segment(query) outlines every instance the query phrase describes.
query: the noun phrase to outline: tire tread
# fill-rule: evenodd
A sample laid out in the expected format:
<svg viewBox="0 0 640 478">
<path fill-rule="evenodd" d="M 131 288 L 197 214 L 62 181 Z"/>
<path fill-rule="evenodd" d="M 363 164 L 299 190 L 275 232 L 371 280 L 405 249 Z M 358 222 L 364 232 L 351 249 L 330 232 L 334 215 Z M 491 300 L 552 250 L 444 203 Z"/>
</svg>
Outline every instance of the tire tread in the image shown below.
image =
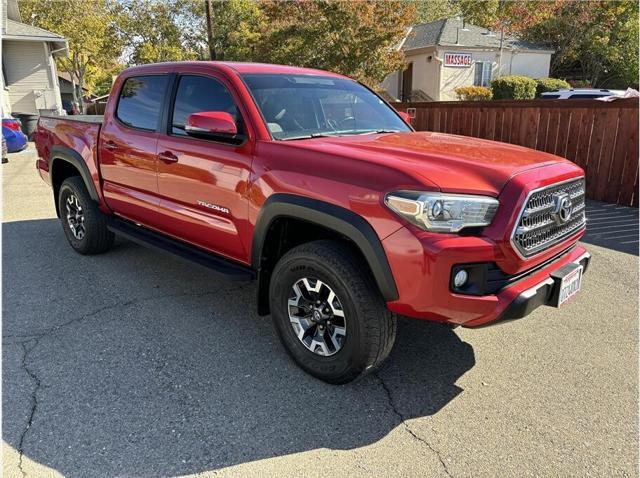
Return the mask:
<svg viewBox="0 0 640 478">
<path fill-rule="evenodd" d="M 359 255 L 350 245 L 332 240 L 319 240 L 300 245 L 287 252 L 281 259 L 276 267 L 273 277 L 277 277 L 278 267 L 285 267 L 289 261 L 302 258 L 309 261 L 318 263 L 329 268 L 346 283 L 361 311 L 360 317 L 364 320 L 363 329 L 366 336 L 362 338 L 366 346 L 367 356 L 362 368 L 351 370 L 343 376 L 330 381 L 334 383 L 346 383 L 372 372 L 385 360 L 392 348 L 395 340 L 397 325 L 397 320 L 395 314 L 388 310 L 384 301 L 373 279 L 370 271 Z"/>
<path fill-rule="evenodd" d="M 99 210 L 98 206 L 91 198 L 81 177 L 77 176 L 73 176 L 64 180 L 61 185 L 58 197 L 61 219 L 65 233 L 72 247 L 79 253 L 87 255 L 98 254 L 109 250 L 113 245 L 116 236 L 108 229 L 108 217 Z M 63 191 L 68 188 L 77 196 L 85 210 L 85 223 L 86 233 L 84 243 L 79 242 L 73 238 L 71 232 L 65 222 L 64 213 L 65 207 L 63 199 Z"/>
</svg>

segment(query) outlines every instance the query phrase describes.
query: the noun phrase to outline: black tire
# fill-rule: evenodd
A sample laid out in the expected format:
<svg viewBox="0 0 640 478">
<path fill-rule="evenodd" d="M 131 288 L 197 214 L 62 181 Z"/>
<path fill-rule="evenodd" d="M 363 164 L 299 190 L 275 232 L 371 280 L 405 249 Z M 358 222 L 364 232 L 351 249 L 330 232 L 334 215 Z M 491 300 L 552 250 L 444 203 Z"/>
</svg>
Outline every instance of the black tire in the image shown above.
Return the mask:
<svg viewBox="0 0 640 478">
<path fill-rule="evenodd" d="M 59 190 L 58 201 L 61 222 L 65 234 L 70 244 L 75 251 L 85 255 L 98 254 L 106 251 L 111 248 L 114 242 L 115 235 L 107 229 L 107 216 L 100 211 L 97 204 L 91 199 L 82 179 L 78 175 L 64 180 Z M 75 236 L 67 218 L 67 200 L 74 195 L 84 215 L 84 235 L 80 238 Z"/>
<path fill-rule="evenodd" d="M 276 265 L 270 281 L 270 306 L 275 327 L 284 346 L 300 367 L 310 374 L 326 382 L 334 384 L 344 384 L 375 370 L 389 354 L 395 340 L 397 323 L 395 315 L 387 309 L 384 301 L 372 278 L 368 269 L 359 256 L 349 245 L 335 241 L 323 240 L 303 244 L 287 252 Z M 328 285 L 338 297 L 344 311 L 346 332 L 341 348 L 331 356 L 320 356 L 313 352 L 299 339 L 290 322 L 288 301 L 293 291 L 293 284 L 305 277 L 314 278 Z"/>
</svg>

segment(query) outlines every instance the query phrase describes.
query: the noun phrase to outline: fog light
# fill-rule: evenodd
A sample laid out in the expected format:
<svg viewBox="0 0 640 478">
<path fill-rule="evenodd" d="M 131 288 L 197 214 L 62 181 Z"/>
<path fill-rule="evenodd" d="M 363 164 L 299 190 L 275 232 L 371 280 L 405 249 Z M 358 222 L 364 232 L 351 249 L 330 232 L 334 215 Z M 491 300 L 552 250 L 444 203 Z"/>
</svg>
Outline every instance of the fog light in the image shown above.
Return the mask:
<svg viewBox="0 0 640 478">
<path fill-rule="evenodd" d="M 464 270 L 460 270 L 455 274 L 454 279 L 454 285 L 457 289 L 458 288 L 462 287 L 466 282 L 468 278 L 468 273 Z"/>
</svg>

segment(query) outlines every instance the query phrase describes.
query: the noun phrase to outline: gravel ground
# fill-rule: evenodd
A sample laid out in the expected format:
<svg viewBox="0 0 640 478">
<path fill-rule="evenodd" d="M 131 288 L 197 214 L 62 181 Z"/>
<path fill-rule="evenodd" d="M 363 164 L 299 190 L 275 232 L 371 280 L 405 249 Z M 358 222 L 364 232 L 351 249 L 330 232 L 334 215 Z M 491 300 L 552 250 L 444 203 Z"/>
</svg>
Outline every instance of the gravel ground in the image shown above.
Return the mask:
<svg viewBox="0 0 640 478">
<path fill-rule="evenodd" d="M 105 477 L 114 476 L 390 476 L 638 476 L 638 245 L 590 234 L 593 261 L 580 297 L 563 309 L 542 308 L 524 320 L 478 330 L 450 329 L 407 319 L 400 320 L 399 337 L 390 358 L 379 372 L 356 383 L 339 387 L 327 385 L 304 374 L 290 361 L 279 344 L 269 320 L 255 315 L 254 284 L 227 283 L 198 268 L 122 240 L 106 255 L 86 257 L 75 254 L 67 244 L 55 215 L 50 191 L 35 173 L 33 151 L 10 156 L 10 163 L 3 165 L 3 456 L 5 477 L 36 476 Z M 637 233 L 637 210 L 616 208 L 632 224 Z M 605 205 L 589 202 L 589 215 L 600 216 Z"/>
</svg>

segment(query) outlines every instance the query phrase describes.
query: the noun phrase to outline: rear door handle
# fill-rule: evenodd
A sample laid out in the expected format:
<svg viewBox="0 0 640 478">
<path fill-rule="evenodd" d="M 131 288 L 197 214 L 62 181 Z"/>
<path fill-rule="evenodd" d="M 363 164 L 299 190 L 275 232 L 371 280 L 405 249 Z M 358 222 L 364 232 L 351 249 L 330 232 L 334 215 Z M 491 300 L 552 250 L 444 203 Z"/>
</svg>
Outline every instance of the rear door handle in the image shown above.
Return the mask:
<svg viewBox="0 0 640 478">
<path fill-rule="evenodd" d="M 103 146 L 106 150 L 113 151 L 117 149 L 118 149 L 118 145 L 114 141 L 108 140 L 110 141 L 106 141 Z"/>
<path fill-rule="evenodd" d="M 171 163 L 178 162 L 178 157 L 173 153 L 169 151 L 165 151 L 163 152 L 158 154 L 158 159 L 162 161 L 167 163 Z"/>
</svg>

